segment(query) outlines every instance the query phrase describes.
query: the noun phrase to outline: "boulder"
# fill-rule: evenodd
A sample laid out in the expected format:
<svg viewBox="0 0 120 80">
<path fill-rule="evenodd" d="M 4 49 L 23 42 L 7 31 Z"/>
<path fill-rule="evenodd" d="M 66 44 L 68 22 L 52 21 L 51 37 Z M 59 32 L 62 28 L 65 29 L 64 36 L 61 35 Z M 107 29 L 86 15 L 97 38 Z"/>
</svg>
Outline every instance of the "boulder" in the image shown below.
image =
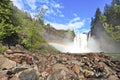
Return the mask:
<svg viewBox="0 0 120 80">
<path fill-rule="evenodd" d="M 7 80 L 7 71 L 4 71 L 0 70 L 0 80 Z"/>
<path fill-rule="evenodd" d="M 80 70 L 80 68 L 76 63 L 73 67 L 73 71 L 78 74 L 79 74 Z"/>
<path fill-rule="evenodd" d="M 32 69 L 29 69 L 22 71 L 17 74 L 16 75 L 18 79 L 19 80 L 39 80 L 38 74 L 36 70 L 31 68 Z"/>
<path fill-rule="evenodd" d="M 2 55 L 0 55 L 0 69 L 7 68 L 5 69 L 9 69 L 12 68 L 16 66 L 16 62 L 13 61 L 7 58 Z"/>
<path fill-rule="evenodd" d="M 13 54 L 13 50 L 9 49 L 8 50 L 7 49 L 5 53 L 8 54 Z"/>
<path fill-rule="evenodd" d="M 53 65 L 52 69 L 52 73 L 53 72 L 60 70 L 63 70 L 68 71 L 68 70 L 65 66 L 65 65 L 57 63 L 58 64 Z"/>
<path fill-rule="evenodd" d="M 67 72 L 64 70 L 59 70 L 57 71 L 56 71 L 52 73 L 48 76 L 47 80 L 61 80 L 66 79 Z"/>
<path fill-rule="evenodd" d="M 95 76 L 94 75 L 94 72 L 89 70 L 84 70 L 84 76 L 88 78 L 91 77 Z"/>
</svg>

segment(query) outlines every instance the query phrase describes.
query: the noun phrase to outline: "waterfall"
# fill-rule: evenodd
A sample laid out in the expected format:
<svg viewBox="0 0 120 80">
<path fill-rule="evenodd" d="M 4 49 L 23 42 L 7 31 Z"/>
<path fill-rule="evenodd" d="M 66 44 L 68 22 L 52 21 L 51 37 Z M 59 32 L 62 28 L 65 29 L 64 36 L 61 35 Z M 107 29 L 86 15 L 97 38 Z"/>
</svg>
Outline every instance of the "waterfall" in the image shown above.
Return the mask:
<svg viewBox="0 0 120 80">
<path fill-rule="evenodd" d="M 93 36 L 92 38 L 89 32 L 89 34 L 83 33 L 79 33 L 81 34 L 76 34 L 76 35 L 73 42 L 66 42 L 62 41 L 58 43 L 59 42 L 48 42 L 49 44 L 50 45 L 54 47 L 60 51 L 63 52 L 77 53 L 81 53 L 94 52 L 100 52 L 101 51 L 99 47 L 99 44 L 96 39 L 95 40 Z"/>
<path fill-rule="evenodd" d="M 81 34 L 77 34 L 74 39 L 74 45 L 76 49 L 77 47 L 78 52 L 86 52 L 87 48 L 87 34 L 83 33 L 79 33 Z"/>
</svg>

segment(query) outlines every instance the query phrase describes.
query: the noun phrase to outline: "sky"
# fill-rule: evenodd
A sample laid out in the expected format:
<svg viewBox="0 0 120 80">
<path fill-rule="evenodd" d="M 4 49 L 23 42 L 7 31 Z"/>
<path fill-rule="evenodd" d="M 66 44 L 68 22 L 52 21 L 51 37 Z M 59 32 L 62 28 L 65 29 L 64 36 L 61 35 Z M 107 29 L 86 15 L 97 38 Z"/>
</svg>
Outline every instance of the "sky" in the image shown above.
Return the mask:
<svg viewBox="0 0 120 80">
<path fill-rule="evenodd" d="M 50 23 L 54 28 L 58 29 L 62 29 L 67 30 L 67 29 L 74 30 L 76 34 L 77 33 L 89 32 L 87 31 L 89 31 L 91 26 L 90 27 L 91 18 L 94 17 L 96 9 L 99 8 L 103 13 L 105 4 L 110 4 L 112 0 L 12 0 L 14 5 L 18 7 L 20 9 L 24 11 L 26 11 L 31 14 L 31 15 L 33 18 L 35 14 L 41 9 L 43 9 L 41 8 L 48 10 L 45 12 L 44 19 L 45 24 L 46 24 Z"/>
</svg>

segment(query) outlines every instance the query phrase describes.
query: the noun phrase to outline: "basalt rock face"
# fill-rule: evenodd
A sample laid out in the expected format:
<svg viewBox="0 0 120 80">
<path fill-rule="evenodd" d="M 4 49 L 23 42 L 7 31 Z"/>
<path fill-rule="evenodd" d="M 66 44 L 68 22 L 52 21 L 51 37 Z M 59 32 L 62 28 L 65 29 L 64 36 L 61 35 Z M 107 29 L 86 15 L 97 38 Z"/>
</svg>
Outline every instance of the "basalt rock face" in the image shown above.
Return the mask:
<svg viewBox="0 0 120 80">
<path fill-rule="evenodd" d="M 96 53 L 78 54 L 60 53 L 48 53 L 46 54 L 38 52 L 31 53 L 26 51 L 25 52 L 23 51 L 18 53 L 9 50 L 9 52 L 8 51 L 4 54 L 6 55 L 0 55 L 3 58 L 0 58 L 1 59 L 7 59 L 8 62 L 5 64 L 8 64 L 9 67 L 3 66 L 1 67 L 0 65 L 0 80 L 120 80 L 120 61 L 118 60 L 114 60 L 109 56 L 104 53 Z M 9 64 L 9 60 L 11 63 L 11 61 L 16 65 L 10 64 Z M 8 53 L 11 52 L 13 52 L 10 54 Z"/>
<path fill-rule="evenodd" d="M 110 37 L 110 35 L 105 31 L 104 26 L 105 26 L 104 23 L 105 22 L 99 21 L 95 23 L 93 27 L 92 26 L 90 33 L 89 31 L 90 37 L 88 38 L 93 38 L 97 43 L 101 50 L 101 51 L 111 53 L 119 53 L 120 51 L 119 46 L 120 48 L 120 42 L 118 42 L 112 39 L 112 37 Z"/>
<path fill-rule="evenodd" d="M 64 42 L 69 42 L 67 41 L 72 42 L 74 40 L 74 36 L 75 36 L 74 32 L 69 30 L 57 30 L 54 28 L 49 26 L 49 27 L 44 28 L 43 33 L 42 35 L 45 40 L 49 42 L 61 42 L 59 43 Z"/>
</svg>

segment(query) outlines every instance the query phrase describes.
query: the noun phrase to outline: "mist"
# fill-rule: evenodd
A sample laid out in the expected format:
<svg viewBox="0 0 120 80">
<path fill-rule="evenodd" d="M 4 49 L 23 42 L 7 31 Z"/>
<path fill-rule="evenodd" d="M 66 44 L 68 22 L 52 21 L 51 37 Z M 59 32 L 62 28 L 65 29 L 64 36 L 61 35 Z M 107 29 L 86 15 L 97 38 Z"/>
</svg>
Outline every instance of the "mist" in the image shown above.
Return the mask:
<svg viewBox="0 0 120 80">
<path fill-rule="evenodd" d="M 119 53 L 120 51 L 119 46 L 120 48 L 119 44 L 118 44 L 114 41 L 104 32 L 103 32 L 100 28 L 94 36 L 91 36 L 91 33 L 88 37 L 88 34 L 84 34 L 82 33 L 78 34 L 74 37 L 73 41 L 72 41 L 65 39 L 64 38 L 61 42 L 57 42 L 51 43 L 49 44 L 54 47 L 60 51 L 62 52 L 77 53 L 83 53 L 94 52 L 98 52 L 113 53 Z"/>
<path fill-rule="evenodd" d="M 60 42 L 49 42 L 49 46 L 50 45 L 54 47 L 61 52 L 65 52 L 66 54 L 66 52 L 73 53 L 81 53 L 96 52 L 101 52 L 99 45 L 99 44 L 95 39 L 91 37 L 90 36 L 89 40 L 87 34 L 79 33 L 81 34 L 76 34 L 73 40 L 74 41 L 70 41 L 66 39 L 64 39 Z M 54 39 L 53 41 L 55 41 Z"/>
</svg>

